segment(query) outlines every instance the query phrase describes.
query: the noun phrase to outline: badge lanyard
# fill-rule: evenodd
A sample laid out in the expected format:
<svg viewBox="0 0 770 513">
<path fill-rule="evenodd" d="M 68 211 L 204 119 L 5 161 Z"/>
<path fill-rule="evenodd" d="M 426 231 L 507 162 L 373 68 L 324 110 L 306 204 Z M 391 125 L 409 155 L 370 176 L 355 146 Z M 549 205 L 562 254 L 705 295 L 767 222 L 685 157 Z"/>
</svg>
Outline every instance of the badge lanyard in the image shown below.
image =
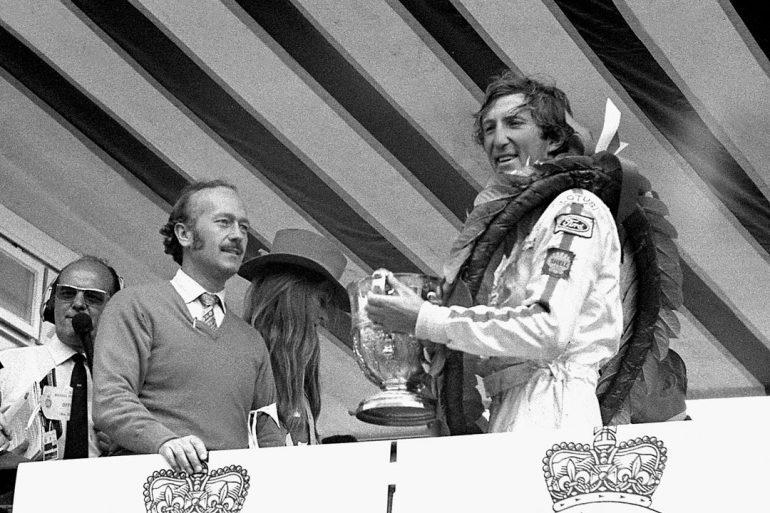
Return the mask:
<svg viewBox="0 0 770 513">
<path fill-rule="evenodd" d="M 43 414 L 42 407 L 40 413 L 43 425 L 43 460 L 51 460 L 58 459 L 58 440 L 63 431 L 61 420 L 49 419 Z M 40 383 L 40 391 L 44 390 L 46 386 L 57 387 L 55 368 L 52 368 L 43 379 Z"/>
</svg>

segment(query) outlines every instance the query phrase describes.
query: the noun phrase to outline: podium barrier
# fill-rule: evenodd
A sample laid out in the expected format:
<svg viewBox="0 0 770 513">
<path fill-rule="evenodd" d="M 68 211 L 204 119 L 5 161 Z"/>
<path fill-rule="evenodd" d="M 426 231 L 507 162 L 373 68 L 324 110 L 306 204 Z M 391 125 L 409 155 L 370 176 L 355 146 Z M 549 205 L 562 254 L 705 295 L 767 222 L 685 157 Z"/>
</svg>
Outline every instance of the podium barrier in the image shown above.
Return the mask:
<svg viewBox="0 0 770 513">
<path fill-rule="evenodd" d="M 158 454 L 82 460 L 24 463 L 18 467 L 13 513 L 51 511 L 159 513 L 204 512 L 326 511 L 343 512 L 512 512 L 543 513 L 660 512 L 767 511 L 767 499 L 763 496 L 770 453 L 766 440 L 770 416 L 770 398 L 763 397 L 743 402 L 728 418 L 649 424 L 587 430 L 564 430 L 396 440 L 300 447 L 210 452 L 207 473 L 190 477 L 173 473 Z"/>
</svg>

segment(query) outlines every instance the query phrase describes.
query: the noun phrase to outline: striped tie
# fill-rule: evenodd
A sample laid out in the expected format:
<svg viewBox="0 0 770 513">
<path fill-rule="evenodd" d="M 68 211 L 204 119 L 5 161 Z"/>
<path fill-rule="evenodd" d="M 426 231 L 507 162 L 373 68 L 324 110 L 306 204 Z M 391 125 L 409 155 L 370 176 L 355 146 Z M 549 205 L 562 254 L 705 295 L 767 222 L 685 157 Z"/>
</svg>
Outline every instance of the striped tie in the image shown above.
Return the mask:
<svg viewBox="0 0 770 513">
<path fill-rule="evenodd" d="M 219 299 L 215 294 L 212 294 L 205 292 L 199 296 L 200 301 L 204 307 L 204 313 L 201 321 L 213 329 L 217 329 L 214 313 L 214 306 L 218 303 Z"/>
</svg>

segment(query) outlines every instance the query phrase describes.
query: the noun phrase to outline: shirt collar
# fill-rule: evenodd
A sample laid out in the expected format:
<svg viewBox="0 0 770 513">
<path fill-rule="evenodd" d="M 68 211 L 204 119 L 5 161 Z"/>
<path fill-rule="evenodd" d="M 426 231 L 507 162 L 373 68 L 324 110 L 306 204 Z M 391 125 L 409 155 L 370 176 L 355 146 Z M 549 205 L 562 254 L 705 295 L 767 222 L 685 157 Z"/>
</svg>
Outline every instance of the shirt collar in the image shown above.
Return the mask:
<svg viewBox="0 0 770 513">
<path fill-rule="evenodd" d="M 201 294 L 207 291 L 197 282 L 180 268 L 171 280 L 171 283 L 180 295 L 186 304 L 196 301 Z M 225 290 L 215 292 L 210 292 L 219 297 L 220 302 L 223 312 L 226 312 L 225 301 Z"/>
<path fill-rule="evenodd" d="M 53 328 L 48 339 L 44 345 L 47 347 L 56 367 L 66 361 L 78 352 L 74 349 L 61 341 L 56 334 Z"/>
</svg>

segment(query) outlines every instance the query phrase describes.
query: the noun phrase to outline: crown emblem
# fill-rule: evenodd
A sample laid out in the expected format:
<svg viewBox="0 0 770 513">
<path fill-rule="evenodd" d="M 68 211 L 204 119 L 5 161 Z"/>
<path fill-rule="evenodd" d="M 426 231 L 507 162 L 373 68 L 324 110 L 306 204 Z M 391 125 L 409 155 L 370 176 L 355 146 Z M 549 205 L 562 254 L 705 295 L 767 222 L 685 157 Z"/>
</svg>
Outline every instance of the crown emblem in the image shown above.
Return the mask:
<svg viewBox="0 0 770 513">
<path fill-rule="evenodd" d="M 576 506 L 592 503 L 614 503 L 651 509 L 652 496 L 660 482 L 667 457 L 663 442 L 653 437 L 646 436 L 618 443 L 615 427 L 608 426 L 596 429 L 593 445 L 562 442 L 548 450 L 543 460 L 546 485 L 553 501 L 553 512 L 560 512 Z"/>
<path fill-rule="evenodd" d="M 241 509 L 249 489 L 249 477 L 247 471 L 240 466 L 233 465 L 211 471 L 204 465 L 204 471 L 197 473 L 189 474 L 165 469 L 153 472 L 144 485 L 144 500 L 147 513 L 238 513 Z"/>
</svg>

